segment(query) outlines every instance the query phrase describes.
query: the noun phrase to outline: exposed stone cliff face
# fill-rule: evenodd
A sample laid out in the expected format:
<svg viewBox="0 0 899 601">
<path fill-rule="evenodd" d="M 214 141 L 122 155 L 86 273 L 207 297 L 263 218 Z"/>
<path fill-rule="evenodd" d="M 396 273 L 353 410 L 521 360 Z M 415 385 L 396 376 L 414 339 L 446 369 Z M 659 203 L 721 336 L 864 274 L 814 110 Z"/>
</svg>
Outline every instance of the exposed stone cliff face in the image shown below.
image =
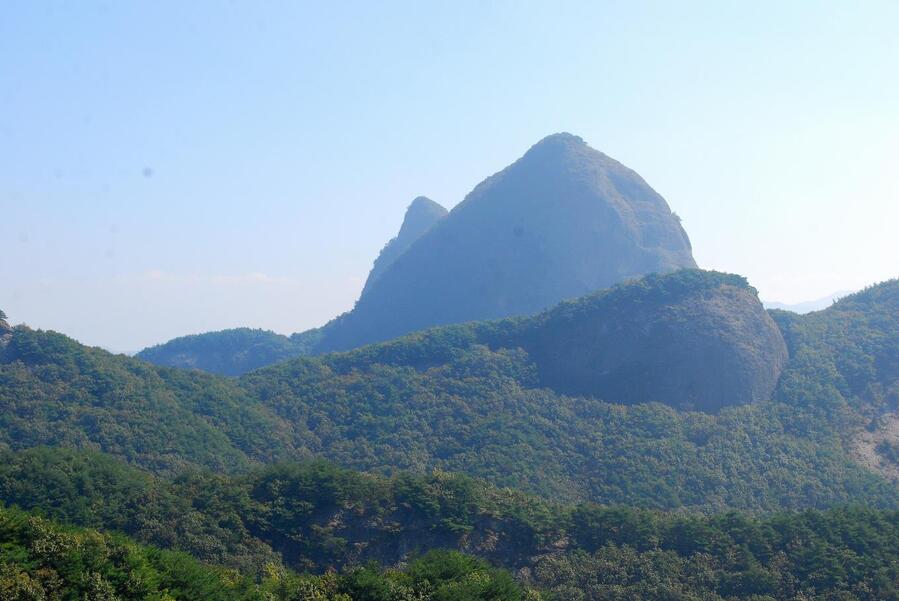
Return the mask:
<svg viewBox="0 0 899 601">
<path fill-rule="evenodd" d="M 769 399 L 789 356 L 781 332 L 759 302 L 756 292 L 741 277 L 697 271 L 685 271 L 667 276 L 655 276 L 558 307 L 542 315 L 518 340 L 536 363 L 542 384 L 563 393 L 592 395 L 609 401 L 631 403 L 658 401 L 680 408 L 713 411 L 725 406 Z"/>
<path fill-rule="evenodd" d="M 366 287 L 354 310 L 333 323 L 317 351 L 342 350 L 398 336 L 428 326 L 536 313 L 564 299 L 577 297 L 644 274 L 695 267 L 687 235 L 663 198 L 636 173 L 569 134 L 557 134 L 543 139 L 512 165 L 478 185 L 463 202 L 421 236 Z"/>
</svg>

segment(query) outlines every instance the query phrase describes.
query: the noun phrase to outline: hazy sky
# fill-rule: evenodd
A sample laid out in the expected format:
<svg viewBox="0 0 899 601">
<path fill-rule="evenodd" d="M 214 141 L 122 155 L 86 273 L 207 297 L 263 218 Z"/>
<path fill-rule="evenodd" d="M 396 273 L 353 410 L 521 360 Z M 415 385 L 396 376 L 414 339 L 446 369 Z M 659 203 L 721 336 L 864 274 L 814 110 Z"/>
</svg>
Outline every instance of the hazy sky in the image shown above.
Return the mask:
<svg viewBox="0 0 899 601">
<path fill-rule="evenodd" d="M 483 178 L 512 162 L 544 135 L 568 130 L 642 174 L 683 219 L 700 266 L 745 274 L 767 300 L 805 300 L 899 276 L 899 2 L 462 2 L 357 3 L 243 2 L 54 2 L 6 0 L 0 16 L 0 304 L 13 322 L 62 331 L 88 343 L 127 352 L 183 334 L 244 325 L 291 332 L 318 325 L 352 306 L 378 250 L 398 229 L 406 204 L 422 193 L 451 208 Z"/>
</svg>

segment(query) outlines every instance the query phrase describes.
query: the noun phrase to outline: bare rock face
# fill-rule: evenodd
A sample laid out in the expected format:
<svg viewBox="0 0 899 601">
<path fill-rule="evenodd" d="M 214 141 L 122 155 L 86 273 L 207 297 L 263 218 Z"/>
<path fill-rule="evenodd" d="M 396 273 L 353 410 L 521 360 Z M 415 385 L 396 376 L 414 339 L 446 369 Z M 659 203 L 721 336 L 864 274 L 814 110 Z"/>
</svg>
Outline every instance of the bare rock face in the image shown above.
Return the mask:
<svg viewBox="0 0 899 601">
<path fill-rule="evenodd" d="M 770 399 L 789 354 L 780 330 L 759 302 L 756 291 L 740 276 L 693 270 L 687 270 L 664 276 L 652 276 L 573 302 L 565 303 L 540 316 L 524 330 L 516 342 L 526 349 L 538 368 L 541 384 L 563 393 L 589 395 L 613 402 L 634 403 L 657 401 L 683 409 L 714 411 L 722 407 Z"/>
<path fill-rule="evenodd" d="M 688 237 L 668 205 L 638 174 L 589 146 L 579 137 L 564 133 L 549 136 L 531 148 L 521 159 L 478 185 L 465 200 L 418 238 L 368 284 L 353 310 L 332 323 L 316 352 L 348 349 L 435 325 L 534 314 L 565 299 L 581 296 L 645 274 L 695 267 Z"/>
</svg>

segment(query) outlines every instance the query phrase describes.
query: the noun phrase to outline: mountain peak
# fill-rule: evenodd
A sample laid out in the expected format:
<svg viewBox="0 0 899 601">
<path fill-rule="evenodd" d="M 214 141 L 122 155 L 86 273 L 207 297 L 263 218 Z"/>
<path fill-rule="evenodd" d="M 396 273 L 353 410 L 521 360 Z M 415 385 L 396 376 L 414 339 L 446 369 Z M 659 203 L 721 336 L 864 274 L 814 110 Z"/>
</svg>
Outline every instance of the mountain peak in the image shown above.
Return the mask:
<svg viewBox="0 0 899 601">
<path fill-rule="evenodd" d="M 444 218 L 448 213 L 447 209 L 434 201 L 424 196 L 417 196 L 407 208 L 398 234 L 385 245 L 376 260 L 363 288 L 363 295 L 374 282 L 419 238 L 424 234 L 438 221 Z"/>
<path fill-rule="evenodd" d="M 538 156 L 551 156 L 580 149 L 590 149 L 586 142 L 580 137 L 567 132 L 561 132 L 546 136 L 531 147 L 521 159 L 526 159 Z"/>
<path fill-rule="evenodd" d="M 425 196 L 417 196 L 410 204 L 407 208 L 404 217 L 399 233 L 395 239 L 406 238 L 410 238 L 416 239 L 428 229 L 437 221 L 446 215 L 449 212 L 443 206 Z"/>
<path fill-rule="evenodd" d="M 445 211 L 445 209 L 438 203 L 425 196 L 418 196 L 412 201 L 407 209 L 407 213 L 409 211 L 427 208 L 432 208 Z"/>
<path fill-rule="evenodd" d="M 697 267 L 685 232 L 667 204 L 637 173 L 589 146 L 579 137 L 566 132 L 545 137 L 509 166 L 480 183 L 434 227 L 433 215 L 423 227 L 413 229 L 413 208 L 430 205 L 424 202 L 413 203 L 398 237 L 383 250 L 354 309 L 329 330 L 318 351 L 342 350 L 437 325 L 536 313 L 556 303 L 650 273 Z M 401 254 L 393 251 L 403 241 Z"/>
<path fill-rule="evenodd" d="M 546 136 L 536 143 L 533 148 L 550 145 L 586 145 L 586 143 L 582 137 L 566 132 L 559 132 Z"/>
</svg>

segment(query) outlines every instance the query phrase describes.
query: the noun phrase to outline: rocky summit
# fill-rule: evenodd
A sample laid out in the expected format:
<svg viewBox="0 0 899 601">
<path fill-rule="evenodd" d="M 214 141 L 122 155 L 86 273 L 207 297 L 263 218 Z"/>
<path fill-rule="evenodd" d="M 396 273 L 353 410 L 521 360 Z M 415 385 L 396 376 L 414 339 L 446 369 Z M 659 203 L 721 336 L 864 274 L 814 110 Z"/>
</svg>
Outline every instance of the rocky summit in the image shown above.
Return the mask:
<svg viewBox="0 0 899 601">
<path fill-rule="evenodd" d="M 347 349 L 436 325 L 535 313 L 565 299 L 580 296 L 644 274 L 696 267 L 687 235 L 666 201 L 635 172 L 586 144 L 580 137 L 562 132 L 543 139 L 512 165 L 482 182 L 456 207 L 426 231 L 381 272 L 373 273 L 354 309 L 331 324 L 316 352 Z"/>
<path fill-rule="evenodd" d="M 420 196 L 413 200 L 406 211 L 399 233 L 386 244 L 375 261 L 366 281 L 362 294 L 364 295 L 368 289 L 407 249 L 436 223 L 447 215 L 448 211 L 441 205 L 426 197 Z"/>
</svg>

